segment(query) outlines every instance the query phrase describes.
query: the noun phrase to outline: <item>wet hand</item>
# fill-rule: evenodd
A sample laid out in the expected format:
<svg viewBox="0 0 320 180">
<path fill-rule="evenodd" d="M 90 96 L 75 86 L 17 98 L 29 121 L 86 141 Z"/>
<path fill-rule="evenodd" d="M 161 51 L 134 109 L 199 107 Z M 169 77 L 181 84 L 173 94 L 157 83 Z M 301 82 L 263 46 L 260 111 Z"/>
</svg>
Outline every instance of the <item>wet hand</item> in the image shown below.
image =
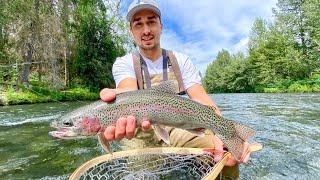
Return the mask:
<svg viewBox="0 0 320 180">
<path fill-rule="evenodd" d="M 106 102 L 110 102 L 114 101 L 116 97 L 117 91 L 116 89 L 112 89 L 104 88 L 104 89 L 100 91 L 100 96 L 101 100 Z"/>
<path fill-rule="evenodd" d="M 237 160 L 232 156 L 228 159 L 225 165 L 226 166 L 233 166 L 237 164 L 246 163 L 249 161 L 252 150 L 253 152 L 254 147 L 258 147 L 262 145 L 258 143 L 249 144 L 248 142 L 244 142 L 243 150 L 241 158 L 238 160 Z M 221 160 L 225 151 L 224 150 L 224 145 L 223 143 L 218 137 L 214 136 L 213 143 L 214 141 L 215 150 L 214 157 L 214 161 L 217 162 Z"/>
<path fill-rule="evenodd" d="M 118 141 L 122 139 L 123 138 L 132 139 L 134 136 L 135 135 L 136 123 L 135 117 L 131 116 L 127 116 L 129 117 L 122 117 L 117 120 L 115 125 L 108 126 L 105 130 L 104 133 L 105 139 L 108 141 L 116 140 Z M 151 125 L 149 121 L 145 120 L 146 121 L 142 121 L 141 126 L 143 131 L 146 131 L 150 129 L 151 127 Z"/>
<path fill-rule="evenodd" d="M 136 125 L 136 121 L 135 117 L 131 116 L 127 116 L 129 117 L 122 117 L 117 120 L 115 124 L 107 127 L 104 132 L 104 136 L 107 141 L 118 140 L 122 140 L 120 139 L 125 138 L 130 139 L 134 137 L 135 133 Z M 107 102 L 111 102 L 115 100 L 116 98 L 116 94 L 124 91 L 114 89 L 110 89 L 104 88 L 100 93 L 100 97 L 103 101 Z M 142 130 L 145 131 L 149 130 L 151 128 L 151 124 L 148 120 L 144 120 L 141 124 Z"/>
</svg>

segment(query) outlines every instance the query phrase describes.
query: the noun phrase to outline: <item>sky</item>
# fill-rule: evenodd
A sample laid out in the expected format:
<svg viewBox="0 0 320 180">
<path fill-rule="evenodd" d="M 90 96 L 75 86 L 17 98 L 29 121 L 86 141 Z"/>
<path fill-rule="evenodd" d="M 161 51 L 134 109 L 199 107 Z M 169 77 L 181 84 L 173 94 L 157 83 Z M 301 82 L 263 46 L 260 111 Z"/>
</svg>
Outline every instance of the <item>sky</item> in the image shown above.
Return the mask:
<svg viewBox="0 0 320 180">
<path fill-rule="evenodd" d="M 253 24 L 256 18 L 260 17 L 267 21 L 271 22 L 274 17 L 271 9 L 276 7 L 277 0 L 157 0 L 162 14 L 163 30 L 161 38 L 161 44 L 162 48 L 173 50 L 189 55 L 196 67 L 204 74 L 207 66 L 207 65 L 213 61 L 220 50 L 225 49 L 232 53 L 240 52 L 246 52 L 249 39 L 249 35 Z M 128 7 L 132 0 L 122 0 L 122 15 L 125 16 Z"/>
</svg>

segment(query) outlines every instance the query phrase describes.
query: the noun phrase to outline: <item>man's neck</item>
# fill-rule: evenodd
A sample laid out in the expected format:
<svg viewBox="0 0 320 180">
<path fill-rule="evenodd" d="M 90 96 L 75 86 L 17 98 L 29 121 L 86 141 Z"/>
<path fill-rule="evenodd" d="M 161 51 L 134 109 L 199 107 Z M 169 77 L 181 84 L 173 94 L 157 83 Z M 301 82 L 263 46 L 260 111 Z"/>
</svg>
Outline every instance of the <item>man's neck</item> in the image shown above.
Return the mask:
<svg viewBox="0 0 320 180">
<path fill-rule="evenodd" d="M 140 47 L 140 53 L 145 57 L 151 60 L 151 61 L 155 61 L 161 57 L 162 53 L 162 49 L 160 48 L 158 48 L 154 50 L 142 50 Z"/>
</svg>

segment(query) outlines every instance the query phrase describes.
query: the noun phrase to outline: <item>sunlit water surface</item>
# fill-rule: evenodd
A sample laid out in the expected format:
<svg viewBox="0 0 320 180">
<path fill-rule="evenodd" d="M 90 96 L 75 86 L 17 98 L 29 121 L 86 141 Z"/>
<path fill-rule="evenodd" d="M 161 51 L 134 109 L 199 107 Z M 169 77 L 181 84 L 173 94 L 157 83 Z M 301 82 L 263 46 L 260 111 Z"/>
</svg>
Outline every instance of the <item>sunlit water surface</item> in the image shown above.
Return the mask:
<svg viewBox="0 0 320 180">
<path fill-rule="evenodd" d="M 259 133 L 251 140 L 261 142 L 264 146 L 263 150 L 253 154 L 250 163 L 240 166 L 240 179 L 320 179 L 320 94 L 217 94 L 211 96 L 221 109 L 224 116 L 244 123 L 254 128 Z M 87 103 L 85 102 L 70 102 L 68 103 L 55 103 L 1 107 L 0 105 L 0 179 L 66 179 L 78 166 L 91 159 L 102 154 L 102 150 L 97 144 L 96 139 L 76 140 L 59 140 L 51 138 L 47 133 L 51 130 L 49 123 L 69 111 Z"/>
</svg>

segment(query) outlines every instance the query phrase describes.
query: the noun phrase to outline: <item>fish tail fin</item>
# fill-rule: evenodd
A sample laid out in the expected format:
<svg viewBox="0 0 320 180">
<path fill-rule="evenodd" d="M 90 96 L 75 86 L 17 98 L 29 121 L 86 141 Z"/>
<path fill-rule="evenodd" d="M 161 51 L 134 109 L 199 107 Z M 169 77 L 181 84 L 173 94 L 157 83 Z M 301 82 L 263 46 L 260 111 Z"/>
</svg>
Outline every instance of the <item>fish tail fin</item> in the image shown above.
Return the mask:
<svg viewBox="0 0 320 180">
<path fill-rule="evenodd" d="M 233 126 L 235 130 L 235 133 L 228 137 L 223 137 L 221 138 L 223 142 L 224 142 L 228 149 L 237 161 L 243 158 L 242 155 L 243 155 L 244 147 L 244 142 L 246 141 L 255 134 L 255 131 L 251 128 L 249 127 L 234 121 L 232 121 Z"/>
</svg>

